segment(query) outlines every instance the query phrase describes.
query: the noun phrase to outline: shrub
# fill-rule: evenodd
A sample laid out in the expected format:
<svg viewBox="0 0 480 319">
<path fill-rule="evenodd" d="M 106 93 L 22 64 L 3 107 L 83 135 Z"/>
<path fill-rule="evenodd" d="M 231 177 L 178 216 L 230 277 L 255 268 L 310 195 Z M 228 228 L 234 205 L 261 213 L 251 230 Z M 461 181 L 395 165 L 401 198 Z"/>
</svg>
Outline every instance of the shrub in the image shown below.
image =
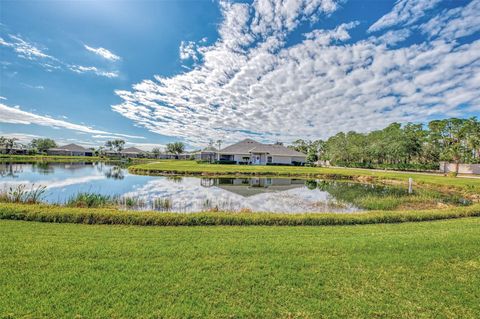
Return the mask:
<svg viewBox="0 0 480 319">
<path fill-rule="evenodd" d="M 218 160 L 213 163 L 215 164 L 237 164 L 237 162 L 232 160 Z"/>
</svg>

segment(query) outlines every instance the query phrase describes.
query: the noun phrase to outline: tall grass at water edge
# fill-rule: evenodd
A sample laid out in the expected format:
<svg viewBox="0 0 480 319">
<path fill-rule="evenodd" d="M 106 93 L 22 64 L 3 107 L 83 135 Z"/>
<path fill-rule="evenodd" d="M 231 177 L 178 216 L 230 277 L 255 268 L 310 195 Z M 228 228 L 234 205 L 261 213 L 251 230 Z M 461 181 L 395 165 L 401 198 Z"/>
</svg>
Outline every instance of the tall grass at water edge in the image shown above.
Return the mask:
<svg viewBox="0 0 480 319">
<path fill-rule="evenodd" d="M 46 186 L 41 185 L 37 186 L 33 183 L 30 188 L 25 184 L 20 184 L 20 185 L 8 187 L 1 191 L 0 192 L 0 202 L 11 203 L 15 203 L 34 204 L 41 203 L 46 191 Z"/>
</svg>

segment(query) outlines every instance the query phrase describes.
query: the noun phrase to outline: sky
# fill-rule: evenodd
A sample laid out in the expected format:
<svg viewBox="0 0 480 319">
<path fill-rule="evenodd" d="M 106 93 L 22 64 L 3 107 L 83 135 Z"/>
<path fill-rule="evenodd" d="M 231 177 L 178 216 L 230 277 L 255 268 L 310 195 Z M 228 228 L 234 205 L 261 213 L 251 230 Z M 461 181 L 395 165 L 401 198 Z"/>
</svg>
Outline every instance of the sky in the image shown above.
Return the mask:
<svg viewBox="0 0 480 319">
<path fill-rule="evenodd" d="M 325 139 L 341 131 L 367 132 L 383 128 L 393 122 L 425 123 L 433 119 L 480 116 L 480 0 L 364 0 L 152 1 L 47 1 L 0 1 L 0 135 L 18 138 L 22 144 L 39 137 L 53 138 L 60 144 L 75 143 L 87 146 L 99 146 L 111 139 L 124 139 L 129 146 L 136 146 L 146 150 L 175 141 L 184 142 L 189 150 L 207 146 L 210 140 L 231 143 L 248 137 L 263 142 L 291 142 L 297 139 Z"/>
</svg>

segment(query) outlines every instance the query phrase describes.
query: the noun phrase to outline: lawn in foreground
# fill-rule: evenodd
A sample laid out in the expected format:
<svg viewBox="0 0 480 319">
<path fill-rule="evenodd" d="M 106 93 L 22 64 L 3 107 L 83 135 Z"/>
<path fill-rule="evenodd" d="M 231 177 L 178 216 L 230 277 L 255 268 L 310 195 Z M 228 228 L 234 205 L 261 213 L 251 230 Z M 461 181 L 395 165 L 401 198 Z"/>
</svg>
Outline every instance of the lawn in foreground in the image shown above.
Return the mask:
<svg viewBox="0 0 480 319">
<path fill-rule="evenodd" d="M 72 318 L 76 315 L 87 318 L 123 318 L 130 317 L 182 318 L 189 317 L 208 318 L 239 317 L 274 318 L 369 317 L 478 318 L 480 314 L 480 218 L 466 218 L 445 221 L 380 225 L 317 227 L 153 227 L 57 224 L 0 220 L 0 317 L 10 314 L 14 317 Z"/>
</svg>

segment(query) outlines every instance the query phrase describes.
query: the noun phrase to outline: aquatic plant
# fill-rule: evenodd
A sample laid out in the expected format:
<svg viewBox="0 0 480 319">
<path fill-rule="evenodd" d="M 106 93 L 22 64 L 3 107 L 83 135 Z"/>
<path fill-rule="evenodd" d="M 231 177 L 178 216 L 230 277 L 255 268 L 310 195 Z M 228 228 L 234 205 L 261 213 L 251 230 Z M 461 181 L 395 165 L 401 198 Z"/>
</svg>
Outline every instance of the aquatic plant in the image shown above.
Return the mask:
<svg viewBox="0 0 480 319">
<path fill-rule="evenodd" d="M 122 208 L 127 209 L 127 208 L 132 209 L 130 208 L 140 209 L 144 209 L 148 208 L 147 203 L 145 200 L 137 197 L 125 196 L 121 196 L 123 197 L 120 197 L 116 200 L 116 204 Z"/>
<path fill-rule="evenodd" d="M 46 186 L 40 185 L 36 187 L 34 183 L 29 190 L 26 184 L 18 184 L 20 185 L 10 187 L 4 191 L 0 192 L 0 202 L 13 203 L 20 203 L 35 204 L 40 202 L 44 195 L 46 191 Z"/>
<path fill-rule="evenodd" d="M 66 201 L 65 205 L 71 207 L 86 207 L 90 208 L 111 206 L 115 205 L 116 200 L 113 196 L 87 192 L 81 192 L 71 197 Z"/>
<path fill-rule="evenodd" d="M 153 200 L 152 205 L 153 210 L 168 211 L 169 211 L 172 209 L 173 205 L 172 200 L 169 198 L 157 198 Z"/>
</svg>

